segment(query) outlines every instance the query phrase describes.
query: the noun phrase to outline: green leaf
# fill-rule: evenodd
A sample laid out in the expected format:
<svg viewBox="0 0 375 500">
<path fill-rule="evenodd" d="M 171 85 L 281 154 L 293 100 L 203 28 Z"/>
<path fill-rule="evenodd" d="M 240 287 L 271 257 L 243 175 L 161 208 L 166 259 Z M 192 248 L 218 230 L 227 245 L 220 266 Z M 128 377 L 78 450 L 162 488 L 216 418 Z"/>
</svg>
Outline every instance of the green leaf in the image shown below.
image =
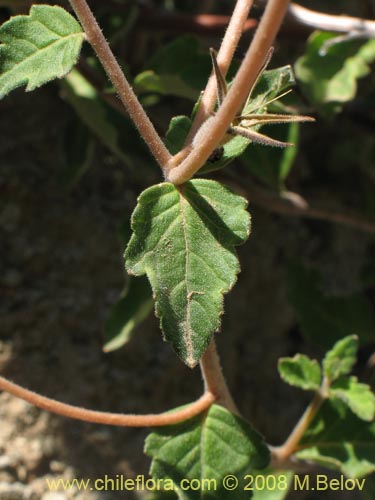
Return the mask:
<svg viewBox="0 0 375 500">
<path fill-rule="evenodd" d="M 319 364 L 316 360 L 313 360 L 306 356 L 301 354 L 297 354 L 292 358 L 280 358 L 278 364 L 279 373 L 284 381 L 293 386 L 306 390 L 317 390 L 320 388 L 321 380 L 321 370 Z"/>
<path fill-rule="evenodd" d="M 127 163 L 131 167 L 136 161 L 135 171 L 150 169 L 153 163 L 149 154 L 130 120 L 108 105 L 99 95 L 97 91 L 77 70 L 73 70 L 61 83 L 64 90 L 64 95 L 72 106 L 82 121 L 99 139 L 108 149 L 120 159 Z"/>
<path fill-rule="evenodd" d="M 254 487 L 254 491 L 252 500 L 284 500 L 287 496 L 292 486 L 293 482 L 294 472 L 289 470 L 282 470 L 278 471 L 274 470 L 270 470 L 261 474 L 254 475 L 254 480 L 252 484 Z"/>
<path fill-rule="evenodd" d="M 191 127 L 192 122 L 189 117 L 183 115 L 181 116 L 177 116 L 172 118 L 169 125 L 165 140 L 166 145 L 171 154 L 176 154 L 183 148 L 185 140 Z"/>
<path fill-rule="evenodd" d="M 35 5 L 30 9 L 30 15 L 23 15 L 14 17 L 2 25 L 0 29 L 0 40 L 2 44 L 0 48 L 0 99 L 19 86 L 27 84 L 26 90 L 30 91 L 53 79 L 62 77 L 67 74 L 76 63 L 79 55 L 84 38 L 84 34 L 79 24 L 70 14 L 59 6 Z"/>
<path fill-rule="evenodd" d="M 134 80 L 134 84 L 138 93 L 147 92 L 157 93 L 163 95 L 174 95 L 180 97 L 184 97 L 194 101 L 198 98 L 200 90 L 204 87 L 211 71 L 211 60 L 208 52 L 201 52 L 197 38 L 190 36 L 184 36 L 178 38 L 167 45 L 162 47 L 144 66 L 145 70 L 136 76 Z"/>
<path fill-rule="evenodd" d="M 243 491 L 247 481 L 244 476 L 251 473 L 256 469 L 262 469 L 266 467 L 269 461 L 269 451 L 262 438 L 247 422 L 220 406 L 213 405 L 207 413 L 179 424 L 160 429 L 150 434 L 146 440 L 145 452 L 153 458 L 151 473 L 154 479 L 171 479 L 181 500 L 205 500 L 212 499 L 233 500 L 233 492 L 223 489 L 223 479 L 228 475 L 234 476 L 240 481 L 235 493 L 236 500 L 248 500 L 251 495 L 251 491 Z M 204 486 L 199 490 L 188 489 L 184 490 L 181 486 L 181 480 L 191 481 L 193 479 L 198 480 Z"/>
<path fill-rule="evenodd" d="M 375 416 L 375 396 L 368 385 L 361 383 L 359 383 L 356 377 L 352 376 L 353 377 L 342 377 L 334 382 L 331 386 L 329 392 L 330 397 L 336 397 L 343 401 L 361 420 L 372 421 Z"/>
<path fill-rule="evenodd" d="M 362 293 L 357 293 L 347 296 L 325 296 L 321 288 L 321 280 L 317 270 L 306 268 L 299 264 L 291 264 L 288 271 L 288 293 L 289 299 L 295 309 L 302 332 L 310 341 L 329 349 L 332 343 L 355 332 L 362 341 L 375 341 L 375 329 L 374 312 L 367 298 Z"/>
<path fill-rule="evenodd" d="M 358 345 L 358 337 L 354 335 L 351 335 L 337 342 L 330 351 L 328 351 L 323 361 L 323 366 L 324 374 L 331 382 L 343 375 L 350 373 L 356 361 Z"/>
<path fill-rule="evenodd" d="M 350 477 L 359 478 L 375 471 L 375 422 L 366 422 L 360 419 L 344 404 L 338 400 L 327 400 L 322 407 L 304 436 L 300 446 L 301 450 L 296 454 L 298 458 L 310 461 L 340 471 Z"/>
<path fill-rule="evenodd" d="M 106 326 L 105 344 L 103 348 L 104 352 L 110 352 L 119 348 L 128 342 L 136 326 L 143 322 L 152 310 L 154 304 L 151 291 L 147 279 L 143 277 L 139 278 L 128 277 L 128 285 L 124 291 L 122 296 L 118 302 L 112 308 Z"/>
<path fill-rule="evenodd" d="M 188 366 L 194 367 L 207 347 L 211 336 L 220 327 L 220 317 L 223 312 L 223 294 L 229 291 L 234 284 L 239 270 L 238 260 L 234 248 L 246 240 L 250 231 L 250 217 L 246 209 L 246 200 L 217 182 L 204 179 L 194 179 L 181 186 L 164 183 L 150 187 L 141 194 L 132 217 L 132 228 L 134 233 L 125 252 L 126 268 L 130 274 L 139 275 L 147 274 L 153 290 L 156 301 L 156 314 L 161 320 L 161 327 L 166 340 L 171 342 L 176 352 Z"/>
<path fill-rule="evenodd" d="M 315 32 L 310 36 L 305 54 L 296 61 L 295 68 L 296 76 L 304 92 L 318 109 L 329 114 L 340 111 L 343 103 L 354 98 L 357 91 L 357 80 L 370 72 L 369 64 L 375 60 L 375 39 L 366 42 L 355 40 L 336 43 L 328 47 L 326 43 L 335 38 L 337 34 L 322 32 Z"/>
</svg>

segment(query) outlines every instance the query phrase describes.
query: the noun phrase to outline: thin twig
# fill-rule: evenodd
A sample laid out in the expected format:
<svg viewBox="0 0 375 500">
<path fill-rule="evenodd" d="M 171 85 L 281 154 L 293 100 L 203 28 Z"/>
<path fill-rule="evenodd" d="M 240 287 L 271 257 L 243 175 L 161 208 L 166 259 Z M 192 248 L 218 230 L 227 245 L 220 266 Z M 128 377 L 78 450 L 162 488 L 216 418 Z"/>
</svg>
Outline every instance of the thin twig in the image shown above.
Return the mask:
<svg viewBox="0 0 375 500">
<path fill-rule="evenodd" d="M 270 0 L 266 8 L 252 42 L 239 70 L 227 95 L 212 121 L 212 125 L 206 134 L 202 134 L 199 142 L 186 159 L 176 167 L 173 158 L 170 164 L 173 168 L 167 173 L 167 180 L 175 184 L 182 184 L 188 180 L 201 168 L 212 152 L 221 142 L 236 114 L 245 101 L 254 83 L 281 24 L 288 5 L 288 0 Z"/>
<path fill-rule="evenodd" d="M 320 389 L 316 392 L 312 401 L 282 446 L 272 448 L 272 467 L 278 468 L 283 467 L 284 462 L 288 460 L 297 449 L 298 445 L 313 419 L 321 407 L 327 397 L 327 393 L 329 388 L 330 382 L 327 378 L 324 378 Z"/>
<path fill-rule="evenodd" d="M 86 34 L 88 40 L 91 44 L 115 88 L 122 102 L 127 110 L 139 132 L 155 158 L 162 168 L 167 164 L 171 156 L 137 98 L 109 46 L 94 16 L 85 0 L 69 0 Z"/>
<path fill-rule="evenodd" d="M 66 417 L 93 423 L 117 426 L 140 427 L 150 427 L 170 425 L 178 423 L 193 417 L 205 411 L 212 405 L 215 400 L 215 396 L 208 391 L 196 401 L 183 409 L 173 412 L 167 412 L 159 414 L 151 414 L 141 415 L 110 413 L 90 410 L 60 402 L 46 397 L 24 388 L 0 376 L 0 389 L 26 401 L 33 405 L 50 412 Z"/>
<path fill-rule="evenodd" d="M 217 55 L 217 62 L 223 76 L 225 77 L 242 34 L 253 0 L 238 0 L 234 10 L 220 48 Z M 216 79 L 213 71 L 202 96 L 198 111 L 196 115 L 186 140 L 186 144 L 190 144 L 197 131 L 205 120 L 209 117 L 214 108 L 217 99 L 216 90 Z"/>
<path fill-rule="evenodd" d="M 279 213 L 295 216 L 305 217 L 339 224 L 354 228 L 371 234 L 375 233 L 375 222 L 352 213 L 348 213 L 340 209 L 331 209 L 313 206 L 301 196 L 296 193 L 285 192 L 282 196 L 259 186 L 255 182 L 247 183 L 244 187 L 243 178 L 240 181 L 240 187 L 245 190 L 249 198 L 254 204 L 262 207 L 269 211 Z"/>
<path fill-rule="evenodd" d="M 207 349 L 200 360 L 200 365 L 202 374 L 205 384 L 205 391 L 215 396 L 217 404 L 220 404 L 235 414 L 239 413 L 228 388 L 223 374 L 214 338 L 213 337 Z"/>
</svg>

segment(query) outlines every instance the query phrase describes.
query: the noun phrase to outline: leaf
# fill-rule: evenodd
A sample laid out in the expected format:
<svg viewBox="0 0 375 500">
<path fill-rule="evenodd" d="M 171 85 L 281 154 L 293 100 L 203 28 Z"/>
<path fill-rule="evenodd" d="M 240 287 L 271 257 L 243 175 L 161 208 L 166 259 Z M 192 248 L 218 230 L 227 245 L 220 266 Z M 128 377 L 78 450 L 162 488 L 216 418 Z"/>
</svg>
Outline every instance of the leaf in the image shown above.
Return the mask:
<svg viewBox="0 0 375 500">
<path fill-rule="evenodd" d="M 315 32 L 310 36 L 305 54 L 296 61 L 295 68 L 296 76 L 304 92 L 317 108 L 328 114 L 339 112 L 342 108 L 342 104 L 354 98 L 357 91 L 357 80 L 370 72 L 369 64 L 375 60 L 375 39 L 366 42 L 355 40 L 336 43 L 328 47 L 327 42 L 336 38 L 337 34 L 322 32 Z"/>
<path fill-rule="evenodd" d="M 293 386 L 306 390 L 317 390 L 320 388 L 321 380 L 321 370 L 319 364 L 316 360 L 313 360 L 306 356 L 301 354 L 297 354 L 292 358 L 280 358 L 278 364 L 279 373 L 284 381 Z"/>
<path fill-rule="evenodd" d="M 70 14 L 60 7 L 44 5 L 33 5 L 30 11 L 30 15 L 21 15 L 12 18 L 0 27 L 0 41 L 4 44 L 0 45 L 0 99 L 19 86 L 26 84 L 26 91 L 31 91 L 51 80 L 62 77 L 67 74 L 76 63 L 79 55 L 84 38 L 84 34 L 78 22 Z"/>
<path fill-rule="evenodd" d="M 375 422 L 365 422 L 352 413 L 348 407 L 338 400 L 327 400 L 315 418 L 301 441 L 301 450 L 296 454 L 297 458 L 310 461 L 340 471 L 350 477 L 359 478 L 375 471 Z"/>
<path fill-rule="evenodd" d="M 337 342 L 330 351 L 328 351 L 323 361 L 323 366 L 324 374 L 331 382 L 343 375 L 350 373 L 353 367 L 356 362 L 358 345 L 358 337 L 354 335 L 351 335 Z"/>
<path fill-rule="evenodd" d="M 121 347 L 129 341 L 134 328 L 144 321 L 151 311 L 154 303 L 152 298 L 152 294 L 147 279 L 143 277 L 139 278 L 128 277 L 128 285 L 124 291 L 122 296 L 118 302 L 112 307 L 109 318 L 106 325 L 106 329 L 105 344 L 103 348 L 104 352 L 110 352 Z"/>
<path fill-rule="evenodd" d="M 153 161 L 130 120 L 117 111 L 110 107 L 99 95 L 97 91 L 77 70 L 73 70 L 61 83 L 64 90 L 64 95 L 72 106 L 82 121 L 99 139 L 112 153 L 125 162 L 131 167 L 136 163 L 135 171 L 143 170 L 143 174 L 146 169 L 151 170 L 150 165 L 153 166 Z"/>
<path fill-rule="evenodd" d="M 179 424 L 159 429 L 148 436 L 146 440 L 145 452 L 153 458 L 151 469 L 151 473 L 154 479 L 171 479 L 181 500 L 205 500 L 212 499 L 233 500 L 233 491 L 228 491 L 223 488 L 223 479 L 229 474 L 236 477 L 240 481 L 235 493 L 236 500 L 248 500 L 251 495 L 251 491 L 243 491 L 246 482 L 245 475 L 250 474 L 256 469 L 262 469 L 266 467 L 269 461 L 269 451 L 262 438 L 247 422 L 220 406 L 214 404 L 207 413 Z M 191 481 L 193 479 L 199 480 L 203 488 L 195 491 L 191 488 L 186 490 L 181 487 L 181 480 Z"/>
<path fill-rule="evenodd" d="M 336 397 L 343 401 L 361 420 L 372 421 L 375 416 L 375 396 L 368 385 L 358 382 L 357 377 L 351 376 L 353 377 L 342 377 L 334 382 L 331 386 L 329 391 L 330 397 Z"/>
<path fill-rule="evenodd" d="M 296 263 L 289 266 L 288 275 L 288 293 L 289 299 L 295 309 L 302 332 L 310 341 L 329 349 L 332 343 L 355 332 L 362 341 L 375 341 L 375 324 L 373 310 L 367 298 L 361 293 L 337 297 L 325 296 L 321 289 L 321 280 L 317 270 L 306 268 Z"/>
<path fill-rule="evenodd" d="M 201 51 L 197 38 L 189 36 L 180 37 L 158 50 L 150 60 L 144 65 L 145 70 L 136 76 L 134 80 L 134 84 L 138 93 L 147 92 L 152 92 L 164 95 L 174 95 L 180 97 L 184 97 L 194 101 L 198 98 L 200 90 L 204 87 L 211 71 L 211 62 L 208 50 L 207 53 Z"/>
<path fill-rule="evenodd" d="M 220 327 L 220 317 L 223 312 L 223 294 L 229 291 L 234 284 L 239 270 L 238 260 L 234 248 L 246 240 L 250 231 L 250 217 L 245 209 L 247 201 L 217 182 L 204 179 L 194 179 L 181 186 L 164 183 L 150 187 L 141 194 L 132 217 L 132 228 L 134 232 L 125 253 L 126 268 L 129 273 L 139 276 L 146 273 L 151 284 L 156 302 L 156 314 L 161 320 L 161 327 L 166 340 L 171 342 L 176 352 L 188 366 L 194 367 L 207 347 L 211 336 Z"/>
<path fill-rule="evenodd" d="M 290 470 L 282 470 L 278 471 L 274 470 L 270 470 L 261 474 L 256 474 L 254 482 L 254 491 L 252 499 L 255 500 L 284 500 L 288 495 L 293 483 L 294 472 Z"/>
</svg>

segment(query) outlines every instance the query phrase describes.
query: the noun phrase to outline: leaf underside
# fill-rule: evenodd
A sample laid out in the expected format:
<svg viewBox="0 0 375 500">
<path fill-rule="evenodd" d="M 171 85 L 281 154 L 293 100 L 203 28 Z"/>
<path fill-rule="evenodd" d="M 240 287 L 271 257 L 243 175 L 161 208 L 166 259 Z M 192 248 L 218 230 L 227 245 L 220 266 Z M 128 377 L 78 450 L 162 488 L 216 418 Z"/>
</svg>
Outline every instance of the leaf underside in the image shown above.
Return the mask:
<svg viewBox="0 0 375 500">
<path fill-rule="evenodd" d="M 21 15 L 12 18 L 0 27 L 0 40 L 2 44 L 0 48 L 0 99 L 19 86 L 26 85 L 26 90 L 30 91 L 53 79 L 62 77 L 68 73 L 77 61 L 84 38 L 84 34 L 78 22 L 70 14 L 59 6 L 35 5 L 30 9 L 30 15 Z"/>
<path fill-rule="evenodd" d="M 176 352 L 188 366 L 194 367 L 207 347 L 211 336 L 220 327 L 220 317 L 223 312 L 223 294 L 228 292 L 235 282 L 240 268 L 234 247 L 246 241 L 250 231 L 250 217 L 246 209 L 247 201 L 216 181 L 201 179 L 194 179 L 181 186 L 165 183 L 150 187 L 141 194 L 132 217 L 132 228 L 134 232 L 125 254 L 126 267 L 129 274 L 140 275 L 147 274 L 152 287 L 156 305 L 156 313 L 161 321 L 161 326 L 165 339 L 171 342 Z"/>
<path fill-rule="evenodd" d="M 180 424 L 159 429 L 148 436 L 146 443 L 145 452 L 153 458 L 151 473 L 154 479 L 170 479 L 181 500 L 201 500 L 216 499 L 229 500 L 235 498 L 239 500 L 248 500 L 251 496 L 251 491 L 243 491 L 246 483 L 245 475 L 266 467 L 269 460 L 269 451 L 262 438 L 247 422 L 232 414 L 221 406 L 213 405 L 208 412 Z M 228 474 L 236 476 L 240 483 L 234 497 L 232 491 L 226 491 L 223 487 L 223 478 Z M 196 479 L 204 486 L 206 480 L 212 481 L 200 490 L 189 489 L 185 491 L 180 487 L 182 479 L 189 480 Z"/>
</svg>

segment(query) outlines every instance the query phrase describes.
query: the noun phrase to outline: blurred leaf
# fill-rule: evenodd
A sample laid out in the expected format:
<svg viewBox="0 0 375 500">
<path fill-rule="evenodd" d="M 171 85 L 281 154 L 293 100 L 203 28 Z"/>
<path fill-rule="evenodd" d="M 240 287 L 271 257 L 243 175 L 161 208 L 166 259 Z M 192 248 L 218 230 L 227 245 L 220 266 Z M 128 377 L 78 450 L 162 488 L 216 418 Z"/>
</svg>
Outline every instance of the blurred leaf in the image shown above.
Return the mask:
<svg viewBox="0 0 375 500">
<path fill-rule="evenodd" d="M 331 386 L 329 392 L 330 396 L 336 397 L 343 401 L 361 420 L 372 421 L 375 416 L 375 396 L 368 385 L 361 383 L 359 383 L 356 377 L 352 376 L 353 377 L 342 377 L 334 382 Z"/>
<path fill-rule="evenodd" d="M 30 11 L 30 15 L 21 15 L 12 18 L 0 27 L 0 40 L 2 44 L 0 48 L 0 99 L 14 89 L 22 85 L 26 85 L 26 91 L 30 91 L 56 78 L 61 78 L 68 73 L 77 61 L 84 38 L 84 34 L 78 22 L 66 11 L 59 6 L 33 5 Z"/>
<path fill-rule="evenodd" d="M 256 469 L 262 469 L 268 465 L 269 459 L 269 451 L 261 436 L 244 420 L 218 405 L 212 405 L 208 412 L 181 423 L 156 430 L 146 438 L 145 453 L 152 457 L 151 473 L 154 479 L 171 479 L 181 500 L 201 500 L 208 499 L 233 500 L 233 492 L 223 489 L 223 480 L 227 474 L 234 475 L 239 481 L 239 486 L 236 490 L 235 496 L 236 500 L 248 500 L 251 496 L 251 491 L 243 491 L 246 482 L 245 475 L 250 474 Z M 196 479 L 204 485 L 204 480 L 210 480 L 206 487 L 199 490 L 189 489 L 185 491 L 180 486 L 182 479 L 189 480 Z"/>
<path fill-rule="evenodd" d="M 145 320 L 152 310 L 154 303 L 151 290 L 147 278 L 143 277 L 137 278 L 129 277 L 127 286 L 118 302 L 112 307 L 109 318 L 106 325 L 105 343 L 103 349 L 106 353 L 118 349 L 124 345 L 129 341 L 134 330 L 137 326 Z"/>
<path fill-rule="evenodd" d="M 319 390 L 321 382 L 321 370 L 318 362 L 302 354 L 297 354 L 292 358 L 280 358 L 278 364 L 278 368 L 281 378 L 290 385 L 306 390 Z"/>
<path fill-rule="evenodd" d="M 324 374 L 330 381 L 334 381 L 341 376 L 350 373 L 356 362 L 358 346 L 358 337 L 354 335 L 351 335 L 337 342 L 330 351 L 328 351 L 323 361 L 323 366 Z"/>
<path fill-rule="evenodd" d="M 375 471 L 375 422 L 365 422 L 352 413 L 349 408 L 340 401 L 327 400 L 322 407 L 304 436 L 300 446 L 302 449 L 295 455 L 299 458 L 310 461 L 340 471 L 350 477 L 359 478 Z"/>
<path fill-rule="evenodd" d="M 166 182 L 147 188 L 139 197 L 137 206 L 132 216 L 132 224 L 133 234 L 125 253 L 126 268 L 129 273 L 139 276 L 147 274 L 152 287 L 156 302 L 156 313 L 160 320 L 165 339 L 172 343 L 174 349 L 183 361 L 190 367 L 194 367 L 206 349 L 212 334 L 219 328 L 223 307 L 223 295 L 231 289 L 236 280 L 240 268 L 234 247 L 246 241 L 250 231 L 250 216 L 246 210 L 247 201 L 226 187 L 212 180 L 194 179 L 179 187 Z"/>
<path fill-rule="evenodd" d="M 136 166 L 137 170 L 141 167 L 149 169 L 154 164 L 149 153 L 130 120 L 107 104 L 99 95 L 97 91 L 77 70 L 73 70 L 64 80 L 62 84 L 67 99 L 83 122 L 99 139 L 111 152 L 130 166 Z"/>
<path fill-rule="evenodd" d="M 348 296 L 337 297 L 325 296 L 321 288 L 321 280 L 316 270 L 306 268 L 298 264 L 289 266 L 288 279 L 288 293 L 289 299 L 295 309 L 302 332 L 311 342 L 329 348 L 332 343 L 355 332 L 362 341 L 375 341 L 375 323 L 373 309 L 365 296 L 359 293 Z"/>
<path fill-rule="evenodd" d="M 176 154 L 183 148 L 185 140 L 191 127 L 192 121 L 186 116 L 176 116 L 171 119 L 165 140 L 166 145 L 171 154 Z"/>
<path fill-rule="evenodd" d="M 296 76 L 305 94 L 320 111 L 330 114 L 339 112 L 342 108 L 343 103 L 347 102 L 355 97 L 357 90 L 357 80 L 367 75 L 370 71 L 369 64 L 375 60 L 375 40 L 370 40 L 366 42 L 355 40 L 347 40 L 327 47 L 327 41 L 334 39 L 338 35 L 324 32 L 315 32 L 310 36 L 305 54 L 296 61 L 295 68 Z"/>
<path fill-rule="evenodd" d="M 286 142 L 294 143 L 293 147 L 280 148 L 266 147 L 257 144 L 253 144 L 245 151 L 241 157 L 241 161 L 253 175 L 270 186 L 272 188 L 278 190 L 284 190 L 285 186 L 284 182 L 288 175 L 292 167 L 298 151 L 299 133 L 300 124 L 296 123 L 285 124 L 272 126 L 272 138 Z"/>
<path fill-rule="evenodd" d="M 164 95 L 173 95 L 190 99 L 194 101 L 198 98 L 200 90 L 204 88 L 211 70 L 211 60 L 208 51 L 205 54 L 200 48 L 199 43 L 197 38 L 190 36 L 184 36 L 178 38 L 167 45 L 158 50 L 150 60 L 144 65 L 145 70 L 136 76 L 134 83 L 138 93 L 147 92 L 155 92 Z"/>
<path fill-rule="evenodd" d="M 90 167 L 94 158 L 95 144 L 92 135 L 86 126 L 77 119 L 73 119 L 68 123 L 63 137 L 62 154 L 63 171 L 61 177 L 63 183 L 70 189 L 76 185 L 84 174 Z"/>
<path fill-rule="evenodd" d="M 271 470 L 267 473 L 261 474 L 256 474 L 256 476 L 264 476 L 264 482 L 257 480 L 260 487 L 254 489 L 252 500 L 285 500 L 292 486 L 294 472 L 289 470 Z M 264 483 L 265 487 L 262 487 Z"/>
</svg>

